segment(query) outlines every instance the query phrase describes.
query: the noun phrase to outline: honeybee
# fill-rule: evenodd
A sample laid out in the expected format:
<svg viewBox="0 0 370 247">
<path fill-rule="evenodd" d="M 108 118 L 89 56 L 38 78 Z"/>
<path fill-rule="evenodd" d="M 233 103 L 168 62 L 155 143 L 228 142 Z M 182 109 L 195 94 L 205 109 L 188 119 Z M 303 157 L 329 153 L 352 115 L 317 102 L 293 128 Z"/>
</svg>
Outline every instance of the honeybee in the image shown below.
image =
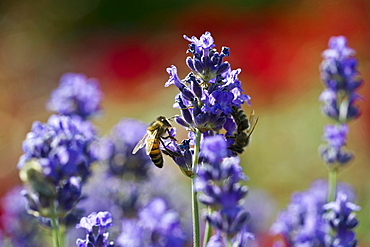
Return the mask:
<svg viewBox="0 0 370 247">
<path fill-rule="evenodd" d="M 228 148 L 231 150 L 235 153 L 239 154 L 243 153 L 245 147 L 246 147 L 250 144 L 251 135 L 253 132 L 258 121 L 258 116 L 255 116 L 255 112 L 253 110 L 251 113 L 249 119 L 248 119 L 246 115 L 242 109 L 235 106 L 233 106 L 232 109 L 232 113 L 231 113 L 234 119 L 237 126 L 237 130 L 233 137 L 234 141 L 234 143 Z"/>
<path fill-rule="evenodd" d="M 176 140 L 173 136 L 170 135 L 169 129 L 172 127 L 167 118 L 161 116 L 151 123 L 147 129 L 146 133 L 133 149 L 132 154 L 136 153 L 145 146 L 146 154 L 149 155 L 153 163 L 159 168 L 163 168 L 163 157 L 160 148 L 160 142 L 165 148 L 162 138 L 165 139 L 170 138 Z M 166 132 L 168 133 L 168 137 L 162 137 Z"/>
<path fill-rule="evenodd" d="M 242 109 L 241 107 L 233 106 L 232 105 L 232 110 L 231 115 L 232 115 L 237 126 L 237 131 L 240 132 L 245 130 L 249 128 L 250 127 L 250 123 L 246 115 Z"/>
</svg>

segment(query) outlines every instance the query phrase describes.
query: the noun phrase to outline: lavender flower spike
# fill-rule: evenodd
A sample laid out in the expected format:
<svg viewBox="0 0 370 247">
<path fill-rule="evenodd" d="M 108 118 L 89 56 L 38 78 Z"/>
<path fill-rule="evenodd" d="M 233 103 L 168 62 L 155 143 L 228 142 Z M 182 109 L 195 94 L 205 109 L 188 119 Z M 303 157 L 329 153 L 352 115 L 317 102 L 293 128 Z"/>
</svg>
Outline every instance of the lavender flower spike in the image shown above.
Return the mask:
<svg viewBox="0 0 370 247">
<path fill-rule="evenodd" d="M 117 240 L 117 241 L 120 246 L 129 246 L 133 247 L 152 246 L 175 247 L 184 247 L 186 244 L 186 236 L 184 231 L 181 226 L 179 216 L 175 211 L 169 209 L 164 199 L 158 197 L 153 199 L 143 208 L 139 211 L 139 219 L 135 220 L 129 219 L 124 219 L 122 223 L 122 230 L 120 235 Z"/>
<path fill-rule="evenodd" d="M 198 177 L 195 178 L 195 189 L 200 192 L 199 201 L 213 209 L 213 212 L 205 216 L 206 219 L 214 229 L 223 233 L 237 246 L 242 246 L 252 235 L 246 230 L 247 222 L 250 218 L 249 214 L 240 204 L 241 200 L 246 196 L 248 190 L 246 186 L 242 186 L 239 182 L 247 179 L 239 165 L 239 158 L 235 157 L 227 157 L 227 145 L 225 140 L 221 135 L 218 135 L 205 138 L 201 149 L 204 160 L 210 163 L 204 163 L 199 169 L 197 173 Z"/>
<path fill-rule="evenodd" d="M 50 205 L 57 205 L 56 212 L 58 217 L 62 217 L 72 209 L 79 200 L 81 193 L 81 186 L 85 183 L 91 172 L 90 166 L 96 159 L 95 154 L 91 151 L 90 147 L 96 136 L 94 131 L 90 122 L 82 120 L 78 118 L 72 118 L 65 116 L 52 115 L 46 124 L 36 122 L 33 124 L 31 132 L 27 134 L 27 138 L 23 143 L 23 149 L 24 153 L 21 157 L 18 163 L 21 178 L 26 185 L 25 195 L 29 202 L 29 209 L 36 215 L 40 215 L 46 217 L 50 217 L 53 212 L 50 212 Z"/>
<path fill-rule="evenodd" d="M 355 104 L 360 97 L 356 92 L 356 91 L 363 83 L 359 77 L 359 73 L 357 70 L 357 60 L 352 56 L 355 54 L 354 50 L 348 47 L 346 38 L 342 36 L 332 37 L 329 41 L 329 49 L 325 50 L 322 55 L 324 59 L 320 67 L 322 81 L 323 81 L 326 88 L 320 96 L 320 99 L 323 103 L 323 111 L 325 114 L 339 122 L 343 123 L 352 119 L 359 117 L 360 113 Z"/>
<path fill-rule="evenodd" d="M 0 201 L 2 208 L 2 213 L 0 217 L 0 223 L 4 228 L 4 235 L 8 238 L 11 243 L 11 246 L 16 247 L 22 247 L 26 246 L 31 247 L 35 247 L 40 246 L 41 232 L 38 225 L 38 219 L 28 213 L 26 208 L 27 202 L 26 198 L 22 197 L 21 191 L 25 188 L 18 186 L 11 189 Z M 0 246 L 2 246 L 1 243 L 1 236 L 0 239 Z"/>
<path fill-rule="evenodd" d="M 185 39 L 191 42 L 189 46 L 188 52 L 193 53 L 193 58 L 189 57 L 186 59 L 187 64 L 191 70 L 202 78 L 206 82 L 216 77 L 217 75 L 222 73 L 229 69 L 230 66 L 228 62 L 224 62 L 222 61 L 224 57 L 229 56 L 229 48 L 223 48 L 221 53 L 216 52 L 213 48 L 215 46 L 213 37 L 212 37 L 210 32 L 207 32 L 198 39 L 194 36 L 190 38 L 185 35 L 184 36 Z"/>
<path fill-rule="evenodd" d="M 355 237 L 353 230 L 357 225 L 358 221 L 354 212 L 352 211 L 359 211 L 360 207 L 349 201 L 347 195 L 342 193 L 338 193 L 336 200 L 327 204 L 323 206 L 324 209 L 329 211 L 324 215 L 324 219 L 329 223 L 330 227 L 334 233 L 334 235 L 326 234 L 325 239 L 326 245 L 324 246 L 333 247 L 345 246 L 352 247 L 357 246 L 357 241 Z"/>
<path fill-rule="evenodd" d="M 114 242 L 108 242 L 109 233 L 107 231 L 109 227 L 113 225 L 112 222 L 112 217 L 110 213 L 106 211 L 107 212 L 97 212 L 99 213 L 93 212 L 89 216 L 81 218 L 80 223 L 76 225 L 76 228 L 84 228 L 87 232 L 86 239 L 77 239 L 76 244 L 79 247 L 114 247 Z M 95 232 L 95 228 L 97 231 Z"/>
<path fill-rule="evenodd" d="M 346 143 L 347 136 L 349 128 L 345 123 L 340 125 L 326 125 L 324 129 L 324 134 L 323 138 L 327 143 L 320 146 L 319 152 L 323 160 L 328 166 L 332 167 L 338 165 L 343 166 L 353 159 L 354 156 L 353 153 L 346 151 L 345 147 Z"/>
<path fill-rule="evenodd" d="M 224 47 L 219 54 L 214 48 L 214 41 L 210 33 L 207 32 L 199 38 L 194 37 L 190 38 L 184 35 L 185 39 L 191 42 L 188 51 L 193 57 L 187 57 L 187 64 L 192 71 L 182 81 L 177 74 L 177 68 L 173 65 L 167 69 L 169 76 L 169 80 L 165 83 L 165 87 L 173 84 L 179 89 L 180 93 L 176 95 L 174 107 L 180 109 L 182 116 L 176 116 L 175 120 L 181 125 L 194 132 L 198 130 L 203 133 L 209 131 L 217 131 L 222 129 L 226 123 L 232 119 L 232 107 L 240 108 L 244 102 L 250 103 L 250 97 L 244 94 L 238 76 L 241 70 L 231 70 L 228 62 L 223 62 L 223 58 L 229 56 L 229 49 Z"/>
<path fill-rule="evenodd" d="M 325 246 L 325 239 L 327 234 L 328 228 L 327 220 L 325 218 L 331 217 L 333 219 L 338 216 L 331 213 L 327 216 L 325 216 L 326 210 L 334 208 L 339 202 L 326 203 L 328 191 L 327 186 L 327 181 L 323 180 L 317 180 L 313 182 L 308 190 L 301 192 L 295 192 L 291 197 L 291 201 L 287 208 L 278 215 L 277 219 L 270 229 L 271 233 L 276 236 L 280 235 L 287 241 L 289 246 Z M 345 184 L 338 184 L 338 194 L 346 195 L 345 197 L 350 200 L 354 200 L 355 196 L 352 188 Z"/>
<path fill-rule="evenodd" d="M 51 111 L 55 112 L 61 115 L 74 116 L 78 116 L 84 119 L 87 119 L 94 116 L 99 112 L 101 108 L 100 104 L 102 99 L 102 94 L 99 88 L 98 80 L 94 79 L 88 78 L 83 74 L 67 73 L 61 77 L 59 87 L 52 92 L 51 97 L 47 105 L 47 109 Z"/>
</svg>

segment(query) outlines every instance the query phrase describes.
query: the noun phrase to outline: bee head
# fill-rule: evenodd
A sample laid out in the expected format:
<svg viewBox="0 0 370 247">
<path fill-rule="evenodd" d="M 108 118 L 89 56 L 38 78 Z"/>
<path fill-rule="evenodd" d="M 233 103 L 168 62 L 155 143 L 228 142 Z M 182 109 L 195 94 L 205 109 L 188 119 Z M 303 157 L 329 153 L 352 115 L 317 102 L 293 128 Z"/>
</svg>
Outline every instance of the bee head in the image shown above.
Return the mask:
<svg viewBox="0 0 370 247">
<path fill-rule="evenodd" d="M 156 119 L 161 122 L 166 126 L 169 127 L 171 127 L 171 125 L 166 117 L 162 116 L 160 116 Z"/>
</svg>

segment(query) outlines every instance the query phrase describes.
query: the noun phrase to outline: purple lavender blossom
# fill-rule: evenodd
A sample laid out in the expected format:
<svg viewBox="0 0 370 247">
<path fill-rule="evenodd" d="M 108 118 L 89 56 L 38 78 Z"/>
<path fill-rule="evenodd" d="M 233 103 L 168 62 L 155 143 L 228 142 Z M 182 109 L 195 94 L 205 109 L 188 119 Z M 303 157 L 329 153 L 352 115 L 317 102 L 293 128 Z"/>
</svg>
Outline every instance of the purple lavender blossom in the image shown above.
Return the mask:
<svg viewBox="0 0 370 247">
<path fill-rule="evenodd" d="M 27 189 L 24 193 L 29 202 L 29 209 L 33 211 L 35 215 L 49 217 L 51 213 L 49 208 L 53 204 L 57 207 L 58 215 L 62 216 L 72 209 L 79 200 L 81 193 L 81 185 L 84 184 L 91 173 L 90 168 L 91 163 L 96 160 L 96 156 L 90 149 L 90 145 L 97 138 L 91 124 L 78 118 L 73 118 L 65 116 L 52 115 L 46 124 L 35 122 L 23 143 L 23 149 L 24 153 L 20 158 L 18 164 L 21 179 L 27 184 Z"/>
<path fill-rule="evenodd" d="M 87 119 L 97 114 L 100 110 L 100 105 L 102 97 L 102 94 L 99 87 L 99 83 L 96 79 L 88 78 L 83 74 L 67 73 L 61 77 L 59 87 L 52 92 L 51 97 L 47 105 L 47 109 L 51 111 L 55 112 L 61 115 L 72 116 L 79 116 L 84 119 Z"/>
<path fill-rule="evenodd" d="M 206 246 L 207 247 L 224 247 L 228 244 L 224 242 L 226 241 L 225 240 L 222 236 L 220 231 L 218 232 L 210 238 Z"/>
<path fill-rule="evenodd" d="M 179 167 L 182 172 L 187 176 L 193 178 L 194 174 L 192 170 L 193 154 L 191 149 L 190 146 L 191 139 L 184 139 L 181 144 L 177 144 L 174 140 L 167 141 L 166 148 L 167 149 L 162 150 L 165 154 L 169 155 L 173 160 Z M 169 150 L 177 155 L 172 155 L 168 150 Z M 175 135 L 172 131 L 171 135 L 175 137 Z"/>
<path fill-rule="evenodd" d="M 195 190 L 202 193 L 198 197 L 199 201 L 208 206 L 214 211 L 205 216 L 206 219 L 214 229 L 223 233 L 231 240 L 234 236 L 233 243 L 237 246 L 244 246 L 237 244 L 246 242 L 250 233 L 246 230 L 247 222 L 250 218 L 249 214 L 240 204 L 241 200 L 247 195 L 247 187 L 240 184 L 239 182 L 247 179 L 239 165 L 239 157 L 226 157 L 227 153 L 227 147 L 225 139 L 219 135 L 207 137 L 203 142 L 202 149 L 202 154 L 209 162 L 209 164 L 204 163 L 199 169 L 195 181 Z"/>
<path fill-rule="evenodd" d="M 221 135 L 217 135 L 211 138 L 205 138 L 204 143 L 203 141 L 201 152 L 201 156 L 202 156 L 206 157 L 209 163 L 213 164 L 217 163 L 218 165 L 222 159 L 222 158 L 226 157 L 227 153 L 227 144 L 225 141 L 224 137 Z"/>
<path fill-rule="evenodd" d="M 186 36 L 183 37 L 191 42 L 188 51 L 193 54 L 193 58 L 187 57 L 187 64 L 192 71 L 182 82 L 177 74 L 177 68 L 173 65 L 166 70 L 170 76 L 169 80 L 165 83 L 166 87 L 173 84 L 178 88 L 180 92 L 175 99 L 176 102 L 175 107 L 181 110 L 182 116 L 178 116 L 174 119 L 180 124 L 194 132 L 197 129 L 203 133 L 210 130 L 221 130 L 228 119 L 232 119 L 230 114 L 232 105 L 239 107 L 245 102 L 250 103 L 250 97 L 243 94 L 238 76 L 240 69 L 232 71 L 228 62 L 223 62 L 223 58 L 229 56 L 229 49 L 224 47 L 219 54 L 213 47 L 215 46 L 211 33 L 207 32 L 199 39 L 195 37 L 190 38 Z"/>
<path fill-rule="evenodd" d="M 336 200 L 332 202 L 325 204 L 323 208 L 326 210 L 328 210 L 326 214 L 324 214 L 324 220 L 328 222 L 331 230 L 335 234 L 327 234 L 325 237 L 326 246 L 331 247 L 336 247 L 345 246 L 352 247 L 357 246 L 357 241 L 355 237 L 353 230 L 358 224 L 354 211 L 359 211 L 360 207 L 349 201 L 347 195 L 343 193 L 338 193 Z"/>
<path fill-rule="evenodd" d="M 186 242 L 186 235 L 181 226 L 178 214 L 173 210 L 168 209 L 166 202 L 161 198 L 155 198 L 148 203 L 145 207 L 141 209 L 136 220 L 128 219 L 124 219 L 122 223 L 122 231 L 116 242 L 122 246 L 140 247 L 145 246 L 177 247 L 185 246 Z"/>
<path fill-rule="evenodd" d="M 86 229 L 86 239 L 77 239 L 76 244 L 79 247 L 113 247 L 115 242 L 108 242 L 109 233 L 107 231 L 112 225 L 112 217 L 109 212 L 105 211 L 106 212 L 97 212 L 99 213 L 93 212 L 89 216 L 81 218 L 80 223 L 76 225 L 76 228 L 82 228 Z"/>
<path fill-rule="evenodd" d="M 361 114 L 355 104 L 360 97 L 356 92 L 356 91 L 363 83 L 359 77 L 359 73 L 357 70 L 357 60 L 352 56 L 355 54 L 354 50 L 348 47 L 346 38 L 342 36 L 332 37 L 329 41 L 329 49 L 325 50 L 322 55 L 324 59 L 320 67 L 322 79 L 326 88 L 320 96 L 320 99 L 323 103 L 323 112 L 330 117 L 342 123 L 356 118 Z"/>
<path fill-rule="evenodd" d="M 190 42 L 188 52 L 193 54 L 193 58 L 189 57 L 186 59 L 186 63 L 192 71 L 201 77 L 204 81 L 208 81 L 214 78 L 225 71 L 230 67 L 227 62 L 223 62 L 223 58 L 229 56 L 229 48 L 223 47 L 221 53 L 219 53 L 212 47 L 215 47 L 214 40 L 210 32 L 207 32 L 198 39 L 193 35 L 191 39 L 184 34 L 184 38 Z"/>
<path fill-rule="evenodd" d="M 346 151 L 345 147 L 349 127 L 345 124 L 339 125 L 326 125 L 324 129 L 324 134 L 323 138 L 328 144 L 321 145 L 319 151 L 322 158 L 327 165 L 332 166 L 338 164 L 342 166 L 346 164 L 353 159 L 354 156 L 353 153 Z"/>
<path fill-rule="evenodd" d="M 327 196 L 327 182 L 323 180 L 317 180 L 312 183 L 309 189 L 303 192 L 297 192 L 292 195 L 290 204 L 288 205 L 286 210 L 282 211 L 275 222 L 271 227 L 270 230 L 273 235 L 277 235 L 282 234 L 291 246 L 325 246 L 325 237 L 328 230 L 328 225 L 323 217 L 326 211 L 325 207 Z M 350 187 L 344 184 L 339 184 L 338 190 L 339 192 L 347 195 L 350 200 L 354 200 L 355 195 Z"/>
<path fill-rule="evenodd" d="M 4 235 L 11 243 L 12 247 L 21 247 L 25 246 L 34 247 L 46 246 L 40 240 L 40 233 L 37 219 L 33 216 L 29 214 L 26 209 L 27 200 L 21 195 L 21 191 L 25 188 L 18 186 L 10 190 L 1 200 L 1 204 L 3 209 L 3 213 L 0 218 L 1 222 L 1 225 L 5 226 L 4 229 Z M 0 239 L 0 247 L 1 245 L 1 237 Z"/>
<path fill-rule="evenodd" d="M 247 187 L 239 184 L 239 181 L 243 180 L 247 180 L 247 177 L 243 174 L 242 169 L 239 165 L 239 158 L 235 157 L 228 158 L 225 158 L 220 162 L 218 166 L 205 165 L 200 168 L 197 173 L 198 177 L 196 179 L 196 190 L 204 193 L 199 196 L 199 201 L 216 209 L 219 208 L 233 208 L 237 206 L 240 200 L 246 196 L 247 192 Z"/>
</svg>

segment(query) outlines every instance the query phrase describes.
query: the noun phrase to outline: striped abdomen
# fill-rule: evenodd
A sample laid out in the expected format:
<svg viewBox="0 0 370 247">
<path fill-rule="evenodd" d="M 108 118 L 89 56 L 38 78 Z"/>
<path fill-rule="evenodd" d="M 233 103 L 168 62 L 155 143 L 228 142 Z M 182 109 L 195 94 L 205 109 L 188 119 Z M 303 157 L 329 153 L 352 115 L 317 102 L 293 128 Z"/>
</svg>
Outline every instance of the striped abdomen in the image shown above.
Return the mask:
<svg viewBox="0 0 370 247">
<path fill-rule="evenodd" d="M 152 148 L 149 154 L 150 157 L 152 161 L 158 168 L 162 168 L 163 166 L 163 159 L 162 154 L 160 148 L 160 143 L 159 139 L 155 139 L 153 142 Z"/>
<path fill-rule="evenodd" d="M 232 111 L 231 113 L 237 126 L 237 131 L 240 132 L 248 129 L 250 125 L 249 122 L 249 121 L 246 115 L 242 109 L 236 106 L 232 106 Z"/>
</svg>

